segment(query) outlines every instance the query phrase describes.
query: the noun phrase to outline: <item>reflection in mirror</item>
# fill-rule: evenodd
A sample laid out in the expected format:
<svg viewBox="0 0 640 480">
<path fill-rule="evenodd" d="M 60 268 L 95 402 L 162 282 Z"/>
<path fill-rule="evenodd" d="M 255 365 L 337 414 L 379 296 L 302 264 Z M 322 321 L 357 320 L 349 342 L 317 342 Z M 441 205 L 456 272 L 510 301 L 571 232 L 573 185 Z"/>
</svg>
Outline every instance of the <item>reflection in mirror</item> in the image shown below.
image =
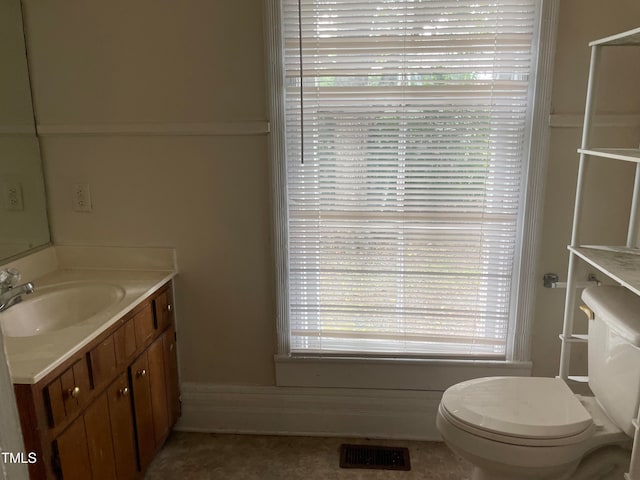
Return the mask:
<svg viewBox="0 0 640 480">
<path fill-rule="evenodd" d="M 0 0 L 0 62 L 2 66 L 0 76 L 0 261 L 23 254 L 29 250 L 48 243 L 50 239 L 46 211 L 46 201 L 41 159 L 35 128 L 24 39 L 20 0 Z"/>
</svg>

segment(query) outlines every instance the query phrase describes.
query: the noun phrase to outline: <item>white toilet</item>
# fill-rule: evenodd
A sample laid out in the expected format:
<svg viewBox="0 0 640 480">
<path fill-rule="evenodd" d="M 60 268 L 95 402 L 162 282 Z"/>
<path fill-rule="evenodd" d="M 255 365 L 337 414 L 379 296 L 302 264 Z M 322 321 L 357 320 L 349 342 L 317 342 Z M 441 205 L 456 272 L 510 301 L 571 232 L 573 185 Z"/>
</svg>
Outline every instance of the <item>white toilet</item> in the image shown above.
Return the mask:
<svg viewBox="0 0 640 480">
<path fill-rule="evenodd" d="M 623 287 L 603 286 L 585 289 L 581 297 L 595 314 L 595 319 L 589 322 L 588 351 L 589 385 L 595 396 L 585 397 L 575 395 L 562 379 L 554 378 L 516 377 L 491 377 L 472 380 L 452 386 L 444 392 L 437 418 L 437 427 L 450 448 L 474 465 L 473 480 L 508 480 L 531 479 L 546 480 L 620 478 L 628 465 L 630 443 L 635 430 L 631 422 L 637 417 L 640 400 L 640 298 Z"/>
</svg>

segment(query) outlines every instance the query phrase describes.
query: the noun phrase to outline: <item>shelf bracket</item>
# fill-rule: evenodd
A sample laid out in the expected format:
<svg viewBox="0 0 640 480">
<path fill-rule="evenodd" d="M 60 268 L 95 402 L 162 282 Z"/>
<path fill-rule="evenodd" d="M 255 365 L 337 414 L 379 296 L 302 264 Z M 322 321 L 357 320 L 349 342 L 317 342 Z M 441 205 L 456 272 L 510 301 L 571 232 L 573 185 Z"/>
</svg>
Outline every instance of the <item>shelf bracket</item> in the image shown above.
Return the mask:
<svg viewBox="0 0 640 480">
<path fill-rule="evenodd" d="M 560 282 L 558 274 L 552 273 L 546 273 L 543 277 L 543 286 L 546 288 L 567 288 L 567 282 Z M 601 283 L 598 279 L 595 274 L 589 274 L 586 282 L 575 282 L 574 285 L 575 288 L 586 288 L 590 286 L 600 286 Z"/>
</svg>

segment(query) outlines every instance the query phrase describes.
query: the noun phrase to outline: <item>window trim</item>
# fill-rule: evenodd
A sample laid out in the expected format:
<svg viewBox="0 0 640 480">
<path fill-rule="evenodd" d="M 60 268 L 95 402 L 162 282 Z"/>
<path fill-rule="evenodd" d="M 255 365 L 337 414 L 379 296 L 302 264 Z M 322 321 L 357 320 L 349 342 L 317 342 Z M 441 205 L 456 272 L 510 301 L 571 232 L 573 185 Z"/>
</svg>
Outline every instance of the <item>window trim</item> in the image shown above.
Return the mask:
<svg viewBox="0 0 640 480">
<path fill-rule="evenodd" d="M 403 390 L 442 391 L 457 383 L 475 378 L 486 376 L 530 376 L 532 367 L 530 362 L 471 360 L 447 360 L 427 359 L 352 357 L 327 357 L 275 355 L 276 386 L 351 388 Z"/>
<path fill-rule="evenodd" d="M 542 0 L 537 32 L 538 46 L 537 59 L 535 65 L 532 119 L 529 135 L 529 150 L 530 160 L 525 179 L 526 188 L 523 194 L 524 210 L 519 240 L 521 244 L 515 275 L 519 288 L 513 290 L 512 295 L 517 295 L 512 322 L 518 317 L 513 334 L 508 338 L 506 361 L 484 362 L 473 360 L 444 361 L 427 359 L 411 360 L 365 358 L 294 356 L 290 355 L 288 268 L 289 263 L 285 139 L 283 49 L 281 29 L 282 21 L 280 0 L 265 0 L 264 20 L 267 79 L 268 109 L 271 128 L 269 140 L 270 167 L 272 188 L 273 244 L 275 265 L 277 352 L 275 359 L 277 385 L 296 385 L 303 381 L 298 374 L 292 375 L 290 365 L 298 365 L 312 377 L 312 364 L 338 366 L 343 370 L 351 365 L 367 364 L 371 367 L 387 362 L 398 367 L 405 367 L 412 362 L 432 371 L 434 366 L 446 368 L 466 364 L 472 366 L 470 374 L 477 376 L 497 374 L 506 367 L 520 374 L 530 374 L 531 338 L 535 305 L 537 258 L 539 257 L 549 139 L 548 123 L 553 72 L 553 62 L 559 13 L 559 0 Z M 336 386 L 337 378 L 324 374 L 328 379 L 315 386 Z M 355 378 L 347 373 L 347 377 Z"/>
</svg>

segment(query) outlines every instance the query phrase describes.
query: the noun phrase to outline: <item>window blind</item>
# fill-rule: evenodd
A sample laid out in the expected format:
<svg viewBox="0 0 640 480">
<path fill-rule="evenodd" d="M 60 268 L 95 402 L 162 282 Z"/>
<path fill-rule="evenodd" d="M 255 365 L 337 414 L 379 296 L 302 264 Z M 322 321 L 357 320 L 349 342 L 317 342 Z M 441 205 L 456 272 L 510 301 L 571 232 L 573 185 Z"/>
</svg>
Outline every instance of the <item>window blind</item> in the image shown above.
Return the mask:
<svg viewBox="0 0 640 480">
<path fill-rule="evenodd" d="M 517 263 L 526 169 L 535 27 L 538 15 L 535 0 L 283 0 L 283 12 L 289 251 L 290 353 L 318 354 L 504 358 L 512 313 L 514 269 Z"/>
</svg>

